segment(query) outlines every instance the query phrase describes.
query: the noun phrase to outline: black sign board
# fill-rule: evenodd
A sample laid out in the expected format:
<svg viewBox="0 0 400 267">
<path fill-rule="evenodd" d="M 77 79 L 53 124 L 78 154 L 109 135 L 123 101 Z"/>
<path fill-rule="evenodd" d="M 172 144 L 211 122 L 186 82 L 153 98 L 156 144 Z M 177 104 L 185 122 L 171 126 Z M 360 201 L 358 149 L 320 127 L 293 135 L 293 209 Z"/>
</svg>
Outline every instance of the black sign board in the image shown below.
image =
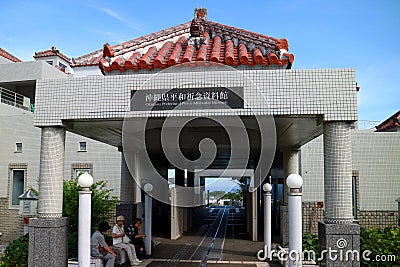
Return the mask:
<svg viewBox="0 0 400 267">
<path fill-rule="evenodd" d="M 132 100 L 130 110 L 133 111 L 168 110 L 172 110 L 179 105 L 179 109 L 184 110 L 207 109 L 224 109 L 228 108 L 235 109 L 240 109 L 244 108 L 243 97 L 243 87 L 235 87 L 231 88 L 219 87 L 211 87 L 207 88 L 174 88 L 169 90 L 163 89 L 137 90 L 132 90 L 131 93 Z"/>
</svg>

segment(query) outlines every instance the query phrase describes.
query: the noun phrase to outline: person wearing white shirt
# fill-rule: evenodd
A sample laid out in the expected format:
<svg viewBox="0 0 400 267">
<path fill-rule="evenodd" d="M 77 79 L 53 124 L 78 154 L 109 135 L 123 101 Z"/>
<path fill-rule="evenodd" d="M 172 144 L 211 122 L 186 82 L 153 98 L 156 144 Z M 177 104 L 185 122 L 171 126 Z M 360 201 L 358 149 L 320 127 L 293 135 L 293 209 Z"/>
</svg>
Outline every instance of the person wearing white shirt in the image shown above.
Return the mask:
<svg viewBox="0 0 400 267">
<path fill-rule="evenodd" d="M 125 220 L 124 216 L 121 215 L 117 217 L 117 222 L 115 226 L 114 225 L 112 233 L 113 241 L 113 246 L 121 248 L 126 251 L 127 254 L 131 264 L 131 266 L 138 266 L 141 261 L 137 258 L 134 245 L 130 244 L 129 242 L 130 240 L 126 234 L 124 230 L 124 224 Z"/>
</svg>

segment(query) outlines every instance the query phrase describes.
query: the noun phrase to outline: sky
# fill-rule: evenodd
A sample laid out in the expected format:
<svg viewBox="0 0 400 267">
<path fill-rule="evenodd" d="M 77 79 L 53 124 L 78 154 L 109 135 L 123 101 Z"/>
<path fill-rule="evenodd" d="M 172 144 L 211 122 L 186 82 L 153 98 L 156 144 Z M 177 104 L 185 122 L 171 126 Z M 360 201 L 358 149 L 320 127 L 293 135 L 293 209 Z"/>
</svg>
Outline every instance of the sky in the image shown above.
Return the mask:
<svg viewBox="0 0 400 267">
<path fill-rule="evenodd" d="M 262 0 L 240 1 L 204 0 L 180 1 L 92 0 L 12 1 L 2 0 L 0 4 L 0 10 L 2 17 L 2 27 L 0 27 L 0 47 L 6 50 L 24 61 L 33 60 L 34 52 L 46 50 L 54 45 L 63 53 L 69 57 L 78 57 L 102 48 L 105 43 L 113 45 L 189 21 L 193 18 L 194 7 L 207 7 L 209 20 L 277 38 L 287 38 L 290 52 L 296 57 L 292 69 L 339 68 L 354 68 L 356 72 L 356 79 L 361 88 L 358 94 L 360 121 L 373 121 L 372 125 L 376 125 L 395 113 L 400 109 L 399 93 L 400 74 L 397 68 L 400 64 L 400 0 L 337 0 L 333 1 L 313 0 L 296 0 L 276 1 Z"/>
</svg>

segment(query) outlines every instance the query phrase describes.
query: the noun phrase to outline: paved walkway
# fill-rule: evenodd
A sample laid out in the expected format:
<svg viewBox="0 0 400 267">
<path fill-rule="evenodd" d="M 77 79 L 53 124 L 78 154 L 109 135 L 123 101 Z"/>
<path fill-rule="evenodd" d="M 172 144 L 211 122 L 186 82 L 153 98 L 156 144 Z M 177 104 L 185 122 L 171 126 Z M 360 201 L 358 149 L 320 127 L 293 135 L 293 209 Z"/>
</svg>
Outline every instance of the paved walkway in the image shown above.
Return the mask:
<svg viewBox="0 0 400 267">
<path fill-rule="evenodd" d="M 159 238 L 155 237 L 152 239 L 158 243 L 153 252 L 151 258 L 151 262 L 147 262 L 149 259 L 146 260 L 147 265 L 142 266 L 159 267 L 163 266 L 170 267 L 174 266 L 178 267 L 185 266 L 190 267 L 194 266 L 198 267 L 202 265 L 202 260 L 193 260 L 191 259 L 204 237 L 185 234 L 177 240 L 172 240 L 164 238 Z M 222 253 L 222 259 L 218 261 L 212 260 L 207 261 L 206 266 L 213 267 L 237 267 L 241 266 L 258 267 L 265 267 L 267 266 L 276 267 L 281 265 L 274 263 L 268 264 L 264 262 L 260 262 L 257 258 L 256 254 L 263 246 L 263 242 L 254 242 L 247 240 L 232 239 L 226 238 L 224 245 L 224 249 Z"/>
</svg>

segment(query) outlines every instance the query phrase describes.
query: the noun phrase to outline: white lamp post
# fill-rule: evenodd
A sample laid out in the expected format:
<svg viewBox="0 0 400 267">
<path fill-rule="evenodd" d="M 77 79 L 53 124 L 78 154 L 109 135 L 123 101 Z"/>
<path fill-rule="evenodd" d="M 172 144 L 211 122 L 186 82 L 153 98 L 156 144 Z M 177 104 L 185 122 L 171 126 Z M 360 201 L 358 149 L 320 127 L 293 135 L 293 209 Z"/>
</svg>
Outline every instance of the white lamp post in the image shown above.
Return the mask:
<svg viewBox="0 0 400 267">
<path fill-rule="evenodd" d="M 78 183 L 81 187 L 81 191 L 79 191 L 79 209 L 78 232 L 78 263 L 80 267 L 90 267 L 90 244 L 91 222 L 91 192 L 89 188 L 93 183 L 93 178 L 89 173 L 84 173 L 78 177 Z"/>
<path fill-rule="evenodd" d="M 297 174 L 290 174 L 287 178 L 286 183 L 289 189 L 288 207 L 289 217 L 289 258 L 288 256 L 289 263 L 289 267 L 296 266 L 302 266 L 302 202 L 302 194 L 300 190 L 303 183 L 303 180 L 301 176 Z"/>
<path fill-rule="evenodd" d="M 145 197 L 145 220 L 144 218 L 146 235 L 145 242 L 146 254 L 151 256 L 151 250 L 152 230 L 152 200 L 151 193 L 153 189 L 153 188 L 152 184 L 148 183 L 144 185 L 144 191 L 146 192 Z"/>
<path fill-rule="evenodd" d="M 271 192 L 272 188 L 271 184 L 267 183 L 266 182 L 263 186 L 264 196 L 264 252 L 266 257 L 269 258 L 271 257 L 271 205 Z"/>
</svg>

